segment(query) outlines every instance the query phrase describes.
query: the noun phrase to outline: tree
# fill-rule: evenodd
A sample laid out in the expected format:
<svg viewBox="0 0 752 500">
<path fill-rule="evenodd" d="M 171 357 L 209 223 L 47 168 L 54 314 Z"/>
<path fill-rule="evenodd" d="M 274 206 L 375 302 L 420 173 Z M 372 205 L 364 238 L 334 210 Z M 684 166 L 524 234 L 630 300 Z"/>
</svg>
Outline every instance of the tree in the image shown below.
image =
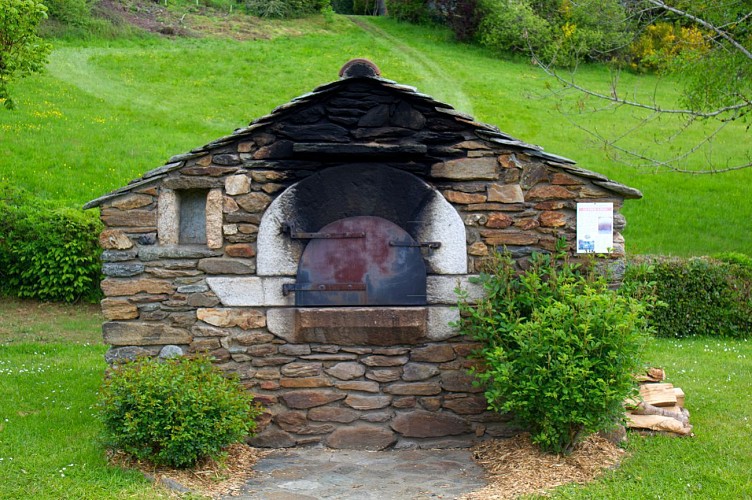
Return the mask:
<svg viewBox="0 0 752 500">
<path fill-rule="evenodd" d="M 534 51 L 536 58 L 559 67 L 572 67 L 582 60 L 601 61 L 604 54 L 623 46 L 628 36 L 626 9 L 620 0 L 480 0 L 478 7 L 482 17 L 479 27 L 481 43 L 495 50 L 518 52 Z"/>
<path fill-rule="evenodd" d="M 0 99 L 6 108 L 12 109 L 14 105 L 8 87 L 13 80 L 24 77 L 36 72 L 41 71 L 51 50 L 51 46 L 36 35 L 36 30 L 40 22 L 47 17 L 47 8 L 38 0 L 0 0 Z"/>
<path fill-rule="evenodd" d="M 716 0 L 712 2 L 689 0 L 633 0 L 623 2 L 628 8 L 635 27 L 634 40 L 638 40 L 649 29 L 662 23 L 684 29 L 693 29 L 703 37 L 700 43 L 690 44 L 679 40 L 662 55 L 654 53 L 651 57 L 663 57 L 661 73 L 669 78 L 662 83 L 680 85 L 681 97 L 678 103 L 663 103 L 657 96 L 660 92 L 651 92 L 648 98 L 635 97 L 633 90 L 625 90 L 620 79 L 621 65 L 614 64 L 608 90 L 599 90 L 580 81 L 575 71 L 565 73 L 540 58 L 535 60 L 544 71 L 561 83 L 562 87 L 554 90 L 557 95 L 575 90 L 590 102 L 594 100 L 603 104 L 595 107 L 596 111 L 612 111 L 616 108 L 632 108 L 634 121 L 617 132 L 603 132 L 592 126 L 579 125 L 573 112 L 573 122 L 606 147 L 613 159 L 629 165 L 650 167 L 688 173 L 720 173 L 752 167 L 752 146 L 746 146 L 741 157 L 724 154 L 723 140 L 729 140 L 729 127 L 748 133 L 752 107 L 752 0 Z M 656 137 L 652 143 L 630 144 L 628 140 L 647 126 L 652 126 L 659 122 L 666 131 Z M 730 139 L 748 145 L 750 140 L 738 136 Z"/>
</svg>

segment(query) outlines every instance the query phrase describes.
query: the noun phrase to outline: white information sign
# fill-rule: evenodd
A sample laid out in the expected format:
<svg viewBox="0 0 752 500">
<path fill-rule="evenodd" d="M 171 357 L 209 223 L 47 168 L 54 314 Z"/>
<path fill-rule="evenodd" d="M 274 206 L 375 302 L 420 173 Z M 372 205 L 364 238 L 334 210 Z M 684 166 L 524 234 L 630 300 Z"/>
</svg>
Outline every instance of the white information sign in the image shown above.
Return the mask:
<svg viewBox="0 0 752 500">
<path fill-rule="evenodd" d="M 609 253 L 613 247 L 613 203 L 577 203 L 577 253 Z"/>
</svg>

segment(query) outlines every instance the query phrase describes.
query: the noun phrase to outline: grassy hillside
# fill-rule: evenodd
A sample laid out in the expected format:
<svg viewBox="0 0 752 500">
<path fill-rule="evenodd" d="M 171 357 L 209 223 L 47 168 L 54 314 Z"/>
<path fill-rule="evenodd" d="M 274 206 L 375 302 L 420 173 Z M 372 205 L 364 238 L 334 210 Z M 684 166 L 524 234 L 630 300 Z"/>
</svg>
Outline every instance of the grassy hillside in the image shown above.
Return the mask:
<svg viewBox="0 0 752 500">
<path fill-rule="evenodd" d="M 385 77 L 409 84 L 511 134 L 578 161 L 580 165 L 642 190 L 646 198 L 627 202 L 624 211 L 629 223 L 626 235 L 629 252 L 689 255 L 736 251 L 752 254 L 752 238 L 747 233 L 752 207 L 746 196 L 752 170 L 712 176 L 650 173 L 618 166 L 556 110 L 557 101 L 547 97 L 551 82 L 527 61 L 504 61 L 481 49 L 454 44 L 446 31 L 400 24 L 384 19 L 361 21 L 365 28 L 339 16 L 332 23 L 320 18 L 275 23 L 268 39 L 243 39 L 228 28 L 222 38 L 136 38 L 112 41 L 58 42 L 46 73 L 17 83 L 14 88 L 19 111 L 0 113 L 0 178 L 66 204 L 79 205 L 122 185 L 166 161 L 173 154 L 184 152 L 219 137 L 322 83 L 336 79 L 339 67 L 352 57 L 367 57 L 379 65 Z M 605 130 L 619 125 L 627 116 L 626 111 L 607 115 L 580 114 L 576 120 Z M 741 125 L 731 129 L 721 144 L 733 154 L 744 155 L 742 145 L 749 135 Z M 599 68 L 584 68 L 579 77 L 595 85 L 608 75 Z M 658 125 L 635 138 L 635 144 L 645 144 L 664 134 Z M 639 92 L 651 92 L 654 81 L 649 77 L 630 77 Z M 674 92 L 671 84 L 663 91 Z"/>
</svg>

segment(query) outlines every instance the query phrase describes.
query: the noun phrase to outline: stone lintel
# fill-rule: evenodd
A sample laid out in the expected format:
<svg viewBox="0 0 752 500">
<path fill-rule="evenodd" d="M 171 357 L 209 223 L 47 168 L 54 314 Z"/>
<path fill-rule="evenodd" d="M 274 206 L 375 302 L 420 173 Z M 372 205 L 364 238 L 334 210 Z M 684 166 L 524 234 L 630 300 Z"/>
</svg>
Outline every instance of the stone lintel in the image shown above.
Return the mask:
<svg viewBox="0 0 752 500">
<path fill-rule="evenodd" d="M 209 249 L 205 246 L 199 245 L 176 245 L 163 246 L 162 245 L 142 246 L 138 247 L 138 255 L 139 259 L 146 262 L 167 259 L 197 259 L 222 256 L 222 250 Z"/>
<path fill-rule="evenodd" d="M 499 176 L 497 170 L 498 162 L 495 157 L 482 157 L 480 158 L 463 158 L 445 161 L 434 164 L 431 169 L 431 176 L 435 178 L 458 180 L 496 180 Z"/>
</svg>

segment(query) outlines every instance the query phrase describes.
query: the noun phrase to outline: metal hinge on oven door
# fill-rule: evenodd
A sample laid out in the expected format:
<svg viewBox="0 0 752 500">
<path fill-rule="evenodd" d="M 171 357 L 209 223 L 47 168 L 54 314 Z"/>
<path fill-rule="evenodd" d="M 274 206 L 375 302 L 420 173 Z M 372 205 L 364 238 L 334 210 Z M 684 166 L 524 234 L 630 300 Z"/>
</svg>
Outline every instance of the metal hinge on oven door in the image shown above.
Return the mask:
<svg viewBox="0 0 752 500">
<path fill-rule="evenodd" d="M 345 283 L 327 284 L 305 283 L 301 284 L 297 283 L 288 283 L 282 285 L 283 295 L 287 296 L 292 292 L 323 292 L 362 291 L 366 291 L 366 285 L 363 283 Z"/>
<path fill-rule="evenodd" d="M 342 232 L 338 233 L 334 232 L 332 233 L 310 232 L 297 231 L 292 223 L 283 223 L 282 225 L 283 231 L 288 232 L 291 239 L 334 239 L 357 238 L 365 238 L 366 234 L 365 232 Z"/>
<path fill-rule="evenodd" d="M 414 247 L 427 248 L 432 251 L 441 247 L 441 242 L 408 242 L 390 241 L 388 246 L 395 247 Z"/>
</svg>

